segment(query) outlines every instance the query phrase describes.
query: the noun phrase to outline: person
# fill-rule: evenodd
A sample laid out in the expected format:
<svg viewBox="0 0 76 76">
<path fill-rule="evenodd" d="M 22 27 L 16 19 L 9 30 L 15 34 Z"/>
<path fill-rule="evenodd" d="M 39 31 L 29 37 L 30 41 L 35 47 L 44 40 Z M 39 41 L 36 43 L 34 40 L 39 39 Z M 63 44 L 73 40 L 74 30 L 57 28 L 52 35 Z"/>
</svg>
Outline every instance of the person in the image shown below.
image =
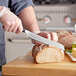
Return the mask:
<svg viewBox="0 0 76 76">
<path fill-rule="evenodd" d="M 0 0 L 0 23 L 1 21 L 0 28 L 0 76 L 2 76 L 2 72 L 1 74 L 2 68 L 2 64 L 3 66 L 6 62 L 5 53 L 5 47 L 4 34 L 4 30 L 10 32 L 17 33 L 17 34 L 22 32 L 23 28 L 35 33 L 46 38 L 48 38 L 48 32 L 41 32 L 38 26 L 34 10 L 33 6 L 34 8 L 34 5 L 32 1 L 33 0 Z M 57 37 L 55 33 L 51 32 L 53 33 L 50 33 L 51 39 L 57 41 Z M 36 41 L 32 40 L 33 43 L 38 44 L 42 44 Z"/>
</svg>

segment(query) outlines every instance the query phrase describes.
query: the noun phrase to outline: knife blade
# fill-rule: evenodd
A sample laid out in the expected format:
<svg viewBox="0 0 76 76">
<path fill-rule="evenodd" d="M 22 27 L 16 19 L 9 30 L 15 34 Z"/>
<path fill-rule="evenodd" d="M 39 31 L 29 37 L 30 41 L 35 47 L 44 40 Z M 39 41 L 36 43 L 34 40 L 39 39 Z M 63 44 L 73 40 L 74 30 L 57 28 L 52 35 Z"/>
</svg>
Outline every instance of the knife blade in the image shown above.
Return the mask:
<svg viewBox="0 0 76 76">
<path fill-rule="evenodd" d="M 23 30 L 24 34 L 25 32 L 27 36 L 28 37 L 35 40 L 45 44 L 53 46 L 58 48 L 62 50 L 65 50 L 63 45 L 57 42 L 50 40 L 47 39 L 38 35 L 27 30 Z"/>
</svg>

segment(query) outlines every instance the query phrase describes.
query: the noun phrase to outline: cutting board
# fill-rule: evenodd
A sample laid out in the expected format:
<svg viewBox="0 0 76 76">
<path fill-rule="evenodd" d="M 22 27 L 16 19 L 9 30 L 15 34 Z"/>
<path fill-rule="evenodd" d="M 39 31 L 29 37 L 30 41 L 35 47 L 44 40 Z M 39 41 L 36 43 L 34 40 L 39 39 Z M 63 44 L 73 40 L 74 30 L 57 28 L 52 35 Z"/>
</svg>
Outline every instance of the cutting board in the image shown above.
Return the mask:
<svg viewBox="0 0 76 76">
<path fill-rule="evenodd" d="M 2 69 L 3 69 L 3 76 L 76 76 L 76 62 L 73 62 L 65 53 L 65 57 L 63 62 L 59 63 L 54 63 L 40 64 L 35 63 L 32 57 L 31 53 L 27 53 L 27 54 L 21 57 L 20 57 L 13 61 L 5 65 L 4 65 Z"/>
</svg>

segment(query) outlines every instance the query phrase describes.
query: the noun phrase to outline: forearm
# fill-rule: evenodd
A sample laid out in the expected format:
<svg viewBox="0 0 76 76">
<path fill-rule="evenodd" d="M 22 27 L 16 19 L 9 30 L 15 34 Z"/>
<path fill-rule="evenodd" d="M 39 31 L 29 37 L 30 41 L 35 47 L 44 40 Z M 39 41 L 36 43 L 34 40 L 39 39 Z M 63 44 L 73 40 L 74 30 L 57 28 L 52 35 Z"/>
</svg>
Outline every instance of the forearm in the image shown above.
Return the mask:
<svg viewBox="0 0 76 76">
<path fill-rule="evenodd" d="M 32 32 L 35 32 L 40 31 L 38 26 L 35 14 L 34 10 L 32 6 L 30 6 L 26 8 L 18 15 L 19 17 L 22 21 L 24 28 Z"/>
</svg>

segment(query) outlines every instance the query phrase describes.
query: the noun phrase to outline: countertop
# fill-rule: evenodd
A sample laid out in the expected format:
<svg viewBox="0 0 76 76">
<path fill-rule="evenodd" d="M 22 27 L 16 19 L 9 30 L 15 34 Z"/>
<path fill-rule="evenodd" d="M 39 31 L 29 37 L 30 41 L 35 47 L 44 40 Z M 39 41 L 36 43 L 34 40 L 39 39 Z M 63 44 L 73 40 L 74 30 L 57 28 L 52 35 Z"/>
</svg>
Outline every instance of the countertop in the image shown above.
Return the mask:
<svg viewBox="0 0 76 76">
<path fill-rule="evenodd" d="M 2 67 L 3 72 L 3 76 L 76 76 L 76 62 L 73 62 L 65 53 L 65 57 L 63 62 L 59 63 L 54 63 L 40 64 L 35 63 L 32 57 L 31 53 L 27 53 L 27 54 L 18 58 L 7 64 Z"/>
</svg>

